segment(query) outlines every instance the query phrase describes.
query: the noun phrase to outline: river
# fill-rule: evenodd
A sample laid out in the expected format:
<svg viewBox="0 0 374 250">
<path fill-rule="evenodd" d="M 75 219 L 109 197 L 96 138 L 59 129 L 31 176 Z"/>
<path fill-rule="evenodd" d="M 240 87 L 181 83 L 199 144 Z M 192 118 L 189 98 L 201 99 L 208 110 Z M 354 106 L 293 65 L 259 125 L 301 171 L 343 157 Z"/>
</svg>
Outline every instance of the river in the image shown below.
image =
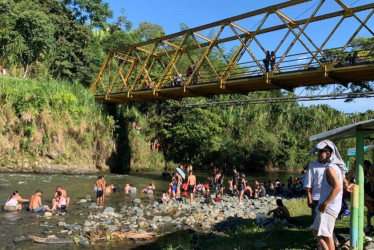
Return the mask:
<svg viewBox="0 0 374 250">
<path fill-rule="evenodd" d="M 57 237 L 66 238 L 71 237 L 65 233 L 61 233 L 62 228 L 57 226 L 58 222 L 62 221 L 71 224 L 77 224 L 82 225 L 90 211 L 77 204 L 79 200 L 85 198 L 90 194 L 94 199 L 93 185 L 97 178 L 97 175 L 73 175 L 51 174 L 0 173 L 0 203 L 2 207 L 12 192 L 16 190 L 19 191 L 21 197 L 29 199 L 36 189 L 43 190 L 42 199 L 43 204 L 51 206 L 52 198 L 58 185 L 65 189 L 71 201 L 67 215 L 48 218 L 42 217 L 43 213 L 36 214 L 25 211 L 28 204 L 23 204 L 23 211 L 19 212 L 5 212 L 1 209 L 0 216 L 0 249 L 17 249 L 21 248 L 34 249 L 51 249 L 50 245 L 27 242 L 14 243 L 13 240 L 18 236 L 37 235 L 35 236 L 46 237 L 49 235 L 56 235 Z M 116 184 L 121 188 L 121 192 L 107 195 L 105 201 L 105 206 L 110 206 L 116 209 L 123 205 L 131 205 L 135 196 L 124 196 L 123 189 L 126 183 L 133 184 L 137 187 L 138 193 L 136 197 L 141 199 L 144 204 L 148 204 L 152 203 L 161 196 L 162 192 L 166 190 L 170 180 L 163 177 L 159 171 L 144 173 L 133 173 L 130 175 L 124 175 L 106 174 L 105 179 L 108 184 Z M 289 176 L 299 177 L 300 174 L 278 173 L 258 173 L 254 174 L 247 174 L 248 183 L 252 186 L 255 180 L 262 181 L 272 180 L 274 182 L 276 178 L 285 183 Z M 157 243 L 158 248 L 162 246 L 166 247 L 167 244 L 176 244 L 184 239 L 183 234 L 179 235 L 174 233 L 172 239 Z M 147 196 L 139 192 L 144 188 L 152 181 L 156 184 L 156 190 L 154 196 Z M 129 249 L 138 246 L 131 241 L 120 244 L 121 248 Z M 201 172 L 197 171 L 196 174 L 198 181 L 204 181 L 208 175 L 206 172 Z M 74 248 L 78 249 L 83 247 L 78 245 L 70 246 L 63 245 L 57 246 L 52 247 L 58 249 L 70 249 Z M 105 248 L 116 248 L 120 245 L 107 245 L 106 243 Z"/>
</svg>

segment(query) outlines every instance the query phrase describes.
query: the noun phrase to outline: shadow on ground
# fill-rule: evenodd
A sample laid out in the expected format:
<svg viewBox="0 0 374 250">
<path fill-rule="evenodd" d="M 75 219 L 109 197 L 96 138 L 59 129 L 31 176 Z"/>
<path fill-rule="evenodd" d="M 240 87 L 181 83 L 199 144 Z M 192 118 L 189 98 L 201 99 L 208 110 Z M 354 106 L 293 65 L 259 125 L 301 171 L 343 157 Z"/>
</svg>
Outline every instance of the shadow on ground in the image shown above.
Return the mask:
<svg viewBox="0 0 374 250">
<path fill-rule="evenodd" d="M 316 243 L 310 231 L 310 216 L 301 216 L 295 217 L 301 224 L 296 227 L 286 227 L 279 224 L 274 224 L 270 226 L 266 227 L 259 226 L 256 222 L 256 220 L 239 218 L 235 217 L 230 217 L 225 220 L 214 225 L 211 233 L 197 232 L 194 229 L 182 230 L 161 236 L 151 243 L 137 246 L 133 249 L 145 249 L 149 250 L 156 249 L 229 249 L 315 249 Z"/>
</svg>

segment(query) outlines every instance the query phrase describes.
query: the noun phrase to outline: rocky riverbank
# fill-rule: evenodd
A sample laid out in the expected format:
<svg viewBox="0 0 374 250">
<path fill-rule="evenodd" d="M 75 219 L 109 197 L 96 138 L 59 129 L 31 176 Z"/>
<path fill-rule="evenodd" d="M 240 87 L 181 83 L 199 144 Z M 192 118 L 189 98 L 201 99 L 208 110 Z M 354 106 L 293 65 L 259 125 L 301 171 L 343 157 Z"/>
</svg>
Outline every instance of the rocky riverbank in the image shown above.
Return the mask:
<svg viewBox="0 0 374 250">
<path fill-rule="evenodd" d="M 173 200 L 166 204 L 155 201 L 151 204 L 147 204 L 138 198 L 134 199 L 131 205 L 123 205 L 117 210 L 112 207 L 101 208 L 91 201 L 91 197 L 87 195 L 87 198 L 79 200 L 79 206 L 88 213 L 81 212 L 79 216 L 87 216 L 83 224 L 68 224 L 61 220 L 57 225 L 62 228 L 59 233 L 71 235 L 79 244 L 86 245 L 97 244 L 94 234 L 101 232 L 107 235 L 118 232 L 119 233 L 133 232 L 140 235 L 150 233 L 160 236 L 182 230 L 187 230 L 200 231 L 206 233 L 218 233 L 233 229 L 238 222 L 248 219 L 255 219 L 258 214 L 265 214 L 276 206 L 275 201 L 278 197 L 266 197 L 255 200 L 244 199 L 242 204 L 238 204 L 238 197 L 224 196 L 223 201 L 209 204 L 206 204 L 203 197 L 196 198 L 194 204 L 189 204 L 188 200 L 184 198 Z M 46 212 L 44 216 L 48 217 L 53 216 L 50 212 Z M 39 226 L 48 226 L 48 223 Z"/>
</svg>

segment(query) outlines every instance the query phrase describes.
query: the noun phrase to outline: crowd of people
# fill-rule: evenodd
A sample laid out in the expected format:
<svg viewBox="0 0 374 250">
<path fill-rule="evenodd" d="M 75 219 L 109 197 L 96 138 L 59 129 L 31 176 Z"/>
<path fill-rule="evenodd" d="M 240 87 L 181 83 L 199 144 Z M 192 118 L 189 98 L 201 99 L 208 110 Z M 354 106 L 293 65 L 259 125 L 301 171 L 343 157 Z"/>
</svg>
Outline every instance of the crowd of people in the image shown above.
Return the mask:
<svg viewBox="0 0 374 250">
<path fill-rule="evenodd" d="M 312 231 L 317 239 L 318 245 L 324 249 L 334 249 L 333 233 L 335 222 L 338 218 L 348 215 L 343 193 L 351 193 L 355 183 L 354 176 L 356 169 L 355 163 L 349 172 L 334 143 L 328 140 L 324 140 L 316 145 L 314 150 L 317 154 L 317 160 L 310 164 L 305 174 L 300 177 L 293 178 L 290 176 L 287 181 L 287 188 L 277 178 L 274 183 L 270 180 L 261 182 L 255 181 L 253 186 L 249 185 L 244 173 L 240 173 L 234 168 L 231 176 L 225 183 L 225 176 L 226 166 L 220 168 L 212 166 L 212 172 L 204 182 L 198 182 L 196 177 L 193 173 L 193 165 L 188 165 L 185 170 L 181 163 L 172 175 L 165 172 L 163 176 L 171 179 L 167 189 L 161 194 L 161 202 L 167 203 L 171 200 L 187 197 L 190 203 L 194 203 L 195 195 L 205 196 L 207 202 L 213 201 L 220 202 L 224 199 L 224 189 L 230 195 L 238 197 L 238 204 L 242 204 L 243 199 L 257 199 L 269 195 L 289 197 L 296 195 L 303 195 L 305 190 L 307 198 L 307 204 L 310 208 L 313 220 Z M 43 205 L 41 199 L 42 191 L 38 189 L 29 199 L 23 199 L 18 191 L 14 191 L 7 200 L 4 207 L 5 211 L 17 211 L 22 210 L 22 203 L 29 203 L 28 210 L 34 212 L 64 210 L 69 206 L 70 200 L 65 190 L 58 186 L 53 197 L 51 206 Z M 369 229 L 373 230 L 371 219 L 374 214 L 374 168 L 370 161 L 364 160 L 365 190 L 365 205 L 367 209 L 367 222 Z M 99 176 L 94 185 L 93 190 L 96 194 L 97 205 L 103 206 L 106 194 L 113 192 L 120 192 L 120 188 L 115 184 L 107 185 L 104 176 Z M 290 222 L 290 215 L 288 210 L 283 204 L 281 200 L 277 200 L 278 207 L 270 211 L 276 218 L 283 218 Z M 140 192 L 149 195 L 153 195 L 156 189 L 156 185 L 152 182 Z M 136 194 L 137 190 L 133 184 L 126 184 L 124 190 L 125 194 Z M 211 193 L 215 193 L 215 199 L 212 198 Z"/>
<path fill-rule="evenodd" d="M 164 171 L 163 176 L 167 178 L 171 178 L 168 188 L 162 195 L 161 200 L 165 202 L 183 197 L 189 197 L 192 204 L 195 195 L 199 196 L 203 195 L 211 197 L 212 194 L 215 194 L 214 199 L 217 201 L 221 201 L 224 196 L 224 189 L 230 196 L 237 196 L 239 204 L 242 204 L 243 198 L 248 199 L 256 199 L 267 196 L 276 196 L 291 197 L 297 195 L 303 195 L 305 192 L 303 185 L 304 174 L 299 178 L 292 179 L 292 177 L 289 178 L 288 183 L 288 188 L 276 178 L 274 183 L 270 180 L 262 182 L 254 181 L 254 186 L 252 187 L 249 183 L 244 173 L 240 173 L 234 168 L 231 176 L 226 183 L 225 180 L 225 174 L 226 168 L 212 167 L 212 172 L 204 182 L 197 181 L 192 171 L 192 165 L 188 165 L 186 172 L 188 175 L 186 179 L 184 176 L 184 165 L 180 164 L 177 169 L 180 170 L 171 175 Z"/>
<path fill-rule="evenodd" d="M 47 205 L 43 205 L 41 199 L 42 192 L 39 188 L 29 199 L 23 199 L 20 195 L 18 191 L 14 191 L 10 196 L 6 202 L 4 206 L 4 211 L 18 211 L 22 210 L 22 203 L 29 202 L 28 210 L 33 212 L 52 211 L 60 210 L 64 212 L 69 205 L 71 199 L 67 195 L 66 190 L 58 186 L 52 200 L 52 206 L 50 207 Z"/>
</svg>

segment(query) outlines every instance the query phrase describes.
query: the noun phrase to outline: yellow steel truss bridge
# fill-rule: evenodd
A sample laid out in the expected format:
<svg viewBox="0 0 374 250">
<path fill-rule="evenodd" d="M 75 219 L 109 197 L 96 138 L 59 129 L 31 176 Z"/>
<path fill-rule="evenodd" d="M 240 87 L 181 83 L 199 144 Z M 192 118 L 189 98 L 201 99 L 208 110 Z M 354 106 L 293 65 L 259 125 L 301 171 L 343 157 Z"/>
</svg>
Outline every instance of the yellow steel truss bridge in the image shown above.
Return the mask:
<svg viewBox="0 0 374 250">
<path fill-rule="evenodd" d="M 109 52 L 91 89 L 97 101 L 117 103 L 126 103 L 202 96 L 207 97 L 214 95 L 283 89 L 291 91 L 297 87 L 333 84 L 337 83 L 345 85 L 351 82 L 374 80 L 374 17 L 374 3 L 351 7 L 338 0 L 317 1 L 307 0 L 292 0 L 180 32 L 115 50 Z M 287 13 L 298 7 L 307 5 L 308 17 L 294 20 Z M 373 42 L 360 50 L 352 42 L 363 34 Z M 275 60 L 267 55 L 267 51 L 273 51 L 276 56 Z M 346 29 L 346 24 L 354 22 L 353 28 Z M 336 43 L 338 38 L 340 46 L 330 46 Z M 339 35 L 343 30 L 344 36 Z"/>
</svg>

